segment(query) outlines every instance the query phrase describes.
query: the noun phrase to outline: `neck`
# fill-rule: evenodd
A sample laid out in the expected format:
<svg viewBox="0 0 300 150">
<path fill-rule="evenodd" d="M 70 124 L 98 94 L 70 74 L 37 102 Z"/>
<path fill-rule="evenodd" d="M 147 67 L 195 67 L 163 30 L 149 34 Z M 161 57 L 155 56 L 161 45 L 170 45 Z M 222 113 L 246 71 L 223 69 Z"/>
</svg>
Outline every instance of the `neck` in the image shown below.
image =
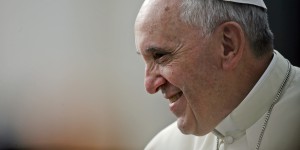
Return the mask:
<svg viewBox="0 0 300 150">
<path fill-rule="evenodd" d="M 231 82 L 226 86 L 228 87 L 226 92 L 227 96 L 228 105 L 225 113 L 226 114 L 224 118 L 234 110 L 245 98 L 253 88 L 258 81 L 261 77 L 269 65 L 273 57 L 273 52 L 270 53 L 265 55 L 259 58 L 257 58 L 253 55 L 251 55 L 241 59 L 242 60 L 241 62 L 233 72 L 229 73 L 229 79 Z"/>
</svg>

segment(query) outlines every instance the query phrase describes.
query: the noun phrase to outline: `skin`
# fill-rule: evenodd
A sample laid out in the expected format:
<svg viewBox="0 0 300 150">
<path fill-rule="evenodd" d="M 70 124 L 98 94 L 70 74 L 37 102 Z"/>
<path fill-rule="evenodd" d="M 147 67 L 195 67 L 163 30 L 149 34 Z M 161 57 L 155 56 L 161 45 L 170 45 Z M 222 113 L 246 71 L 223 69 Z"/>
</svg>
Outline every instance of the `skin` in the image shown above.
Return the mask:
<svg viewBox="0 0 300 150">
<path fill-rule="evenodd" d="M 170 109 L 178 119 L 177 120 L 178 128 L 185 134 L 204 135 L 211 131 L 231 112 L 235 109 L 251 90 L 269 64 L 272 57 L 272 50 L 264 56 L 256 58 L 252 53 L 246 37 L 240 25 L 234 22 L 226 22 L 218 26 L 211 36 L 207 37 L 203 37 L 201 33 L 201 28 L 185 24 L 179 17 L 179 10 L 180 1 L 146 0 L 141 8 L 136 20 L 135 27 L 136 46 L 139 54 L 143 57 L 145 64 L 145 87 L 148 93 L 153 94 L 160 90 L 163 94 L 165 98 L 170 100 Z"/>
</svg>

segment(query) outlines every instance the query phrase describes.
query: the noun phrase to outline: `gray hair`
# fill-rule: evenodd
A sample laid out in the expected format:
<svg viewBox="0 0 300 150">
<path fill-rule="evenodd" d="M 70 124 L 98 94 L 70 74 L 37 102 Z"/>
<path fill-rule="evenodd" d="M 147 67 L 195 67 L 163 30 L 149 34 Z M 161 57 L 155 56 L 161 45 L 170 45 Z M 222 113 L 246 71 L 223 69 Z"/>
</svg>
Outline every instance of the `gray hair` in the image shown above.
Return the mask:
<svg viewBox="0 0 300 150">
<path fill-rule="evenodd" d="M 201 27 L 203 36 L 207 37 L 212 33 L 217 26 L 225 22 L 230 21 L 234 21 L 241 25 L 250 43 L 250 47 L 253 49 L 253 53 L 257 56 L 261 56 L 265 53 L 273 49 L 273 34 L 269 27 L 267 15 L 266 11 L 262 8 L 252 5 L 244 4 L 240 4 L 218 0 L 182 0 L 181 11 L 181 19 L 188 24 L 196 26 Z"/>
</svg>

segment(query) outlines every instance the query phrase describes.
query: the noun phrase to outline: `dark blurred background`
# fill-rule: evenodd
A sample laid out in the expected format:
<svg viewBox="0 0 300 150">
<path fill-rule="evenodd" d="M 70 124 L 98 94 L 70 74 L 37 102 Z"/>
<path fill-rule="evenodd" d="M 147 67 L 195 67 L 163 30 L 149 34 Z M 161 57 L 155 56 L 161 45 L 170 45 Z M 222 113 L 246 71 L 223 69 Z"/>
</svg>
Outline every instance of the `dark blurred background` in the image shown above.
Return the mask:
<svg viewBox="0 0 300 150">
<path fill-rule="evenodd" d="M 264 0 L 268 8 L 269 21 L 271 30 L 273 31 L 275 39 L 274 38 L 274 43 L 275 49 L 279 51 L 282 55 L 289 59 L 292 64 L 296 66 L 300 66 L 299 49 L 299 32 L 300 28 L 299 23 L 299 1 L 297 0 Z"/>
</svg>

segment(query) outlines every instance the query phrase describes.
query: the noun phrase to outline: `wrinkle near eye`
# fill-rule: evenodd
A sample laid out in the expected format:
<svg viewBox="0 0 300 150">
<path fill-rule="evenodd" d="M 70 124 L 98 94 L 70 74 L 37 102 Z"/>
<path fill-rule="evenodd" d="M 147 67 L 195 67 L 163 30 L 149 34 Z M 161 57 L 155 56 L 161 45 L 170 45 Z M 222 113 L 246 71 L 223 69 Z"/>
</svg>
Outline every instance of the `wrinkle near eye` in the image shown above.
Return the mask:
<svg viewBox="0 0 300 150">
<path fill-rule="evenodd" d="M 145 50 L 146 54 L 147 54 L 152 57 L 153 61 L 157 63 L 158 64 L 162 63 L 166 55 L 170 54 L 170 52 L 167 52 L 169 51 L 161 48 L 155 47 L 150 47 Z"/>
<path fill-rule="evenodd" d="M 144 50 L 146 56 L 147 54 L 147 58 L 149 61 L 153 61 L 155 64 L 162 65 L 167 65 L 174 61 L 178 58 L 179 58 L 182 52 L 183 44 L 179 42 L 178 42 L 175 47 L 171 48 L 163 48 L 154 46 L 150 46 L 146 49 Z"/>
</svg>

